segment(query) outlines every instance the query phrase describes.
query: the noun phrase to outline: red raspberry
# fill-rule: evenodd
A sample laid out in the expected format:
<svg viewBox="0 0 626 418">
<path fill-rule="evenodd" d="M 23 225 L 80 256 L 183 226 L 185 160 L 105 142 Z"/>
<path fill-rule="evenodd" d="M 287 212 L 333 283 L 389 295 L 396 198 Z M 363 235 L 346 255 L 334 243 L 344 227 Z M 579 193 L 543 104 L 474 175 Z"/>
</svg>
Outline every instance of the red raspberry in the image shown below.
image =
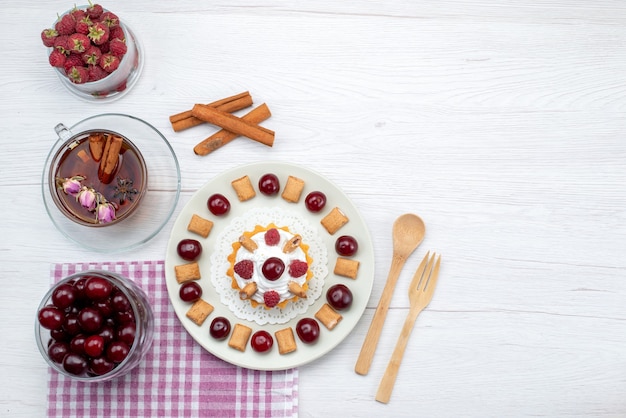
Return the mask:
<svg viewBox="0 0 626 418">
<path fill-rule="evenodd" d="M 88 71 L 85 67 L 81 66 L 73 66 L 67 74 L 69 78 L 73 83 L 77 84 L 81 84 L 85 83 L 89 81 L 89 76 Z"/>
<path fill-rule="evenodd" d="M 73 10 L 70 13 L 70 14 L 73 18 L 75 22 L 77 22 L 87 16 L 87 14 L 85 10 L 80 9 L 75 6 Z"/>
<path fill-rule="evenodd" d="M 125 43 L 121 40 L 116 38 L 112 39 L 109 43 L 109 52 L 115 56 L 119 57 L 119 58 L 123 57 L 126 53 L 127 51 L 127 47 Z"/>
<path fill-rule="evenodd" d="M 109 27 L 105 24 L 101 22 L 96 22 L 90 27 L 87 35 L 92 42 L 96 45 L 101 45 L 108 41 L 110 33 Z"/>
<path fill-rule="evenodd" d="M 50 65 L 54 67 L 63 68 L 67 58 L 65 55 L 58 50 L 54 49 L 51 53 L 49 57 L 49 61 Z"/>
<path fill-rule="evenodd" d="M 252 278 L 253 274 L 254 266 L 252 260 L 242 260 L 234 265 L 234 272 L 244 279 L 248 279 Z"/>
<path fill-rule="evenodd" d="M 80 55 L 76 54 L 72 54 L 67 57 L 67 58 L 64 64 L 64 67 L 66 74 L 70 71 L 72 67 L 80 67 L 84 66 L 84 64 Z"/>
<path fill-rule="evenodd" d="M 82 34 L 87 35 L 89 32 L 90 26 L 93 24 L 89 16 L 85 15 L 84 17 L 76 21 L 75 31 Z"/>
<path fill-rule="evenodd" d="M 113 13 L 108 11 L 103 13 L 102 14 L 99 19 L 102 23 L 106 24 L 109 28 L 113 28 L 119 25 L 119 18 Z"/>
<path fill-rule="evenodd" d="M 75 26 L 76 22 L 71 14 L 66 14 L 55 24 L 55 28 L 57 32 L 61 35 L 72 35 L 75 31 Z"/>
<path fill-rule="evenodd" d="M 127 82 L 125 81 L 116 87 L 116 91 L 120 92 L 124 91 L 127 87 Z"/>
<path fill-rule="evenodd" d="M 58 50 L 60 52 L 66 55 L 69 55 L 70 51 L 69 50 L 69 46 L 68 39 L 69 41 L 69 36 L 65 35 L 60 35 L 55 38 L 54 43 L 54 48 Z"/>
<path fill-rule="evenodd" d="M 86 12 L 88 16 L 92 19 L 96 19 L 100 18 L 100 17 L 104 11 L 103 12 L 103 7 L 99 4 L 91 4 L 90 6 L 86 8 Z"/>
<path fill-rule="evenodd" d="M 274 290 L 270 290 L 264 293 L 264 301 L 265 305 L 269 308 L 271 308 L 275 306 L 279 303 L 280 299 L 280 298 L 279 294 L 275 291 Z"/>
<path fill-rule="evenodd" d="M 54 29 L 44 29 L 41 34 L 41 38 L 43 42 L 43 44 L 47 47 L 53 47 L 54 45 L 55 39 L 59 36 L 58 32 Z"/>
<path fill-rule="evenodd" d="M 118 68 L 120 62 L 119 58 L 109 53 L 107 53 L 102 55 L 100 59 L 99 64 L 103 69 L 109 73 L 110 73 L 114 71 Z"/>
<path fill-rule="evenodd" d="M 110 74 L 108 73 L 98 65 L 90 65 L 88 66 L 89 78 L 90 82 L 97 81 L 106 77 Z"/>
<path fill-rule="evenodd" d="M 289 268 L 289 274 L 291 277 L 296 278 L 300 277 L 305 274 L 308 270 L 308 265 L 306 262 L 299 260 L 294 260 L 290 263 Z"/>
<path fill-rule="evenodd" d="M 102 53 L 98 47 L 93 45 L 92 45 L 81 55 L 82 59 L 85 64 L 90 65 L 97 66 L 101 57 Z"/>
<path fill-rule="evenodd" d="M 70 35 L 68 40 L 70 51 L 74 53 L 78 53 L 83 54 L 91 45 L 90 39 L 86 35 L 79 33 L 75 33 Z"/>
<path fill-rule="evenodd" d="M 267 230 L 264 237 L 266 245 L 271 246 L 277 245 L 280 241 L 280 235 L 277 229 L 273 228 Z"/>
<path fill-rule="evenodd" d="M 125 41 L 125 35 L 123 30 L 121 26 L 116 26 L 118 27 L 111 28 L 110 31 L 109 39 L 120 39 L 121 41 Z"/>
</svg>

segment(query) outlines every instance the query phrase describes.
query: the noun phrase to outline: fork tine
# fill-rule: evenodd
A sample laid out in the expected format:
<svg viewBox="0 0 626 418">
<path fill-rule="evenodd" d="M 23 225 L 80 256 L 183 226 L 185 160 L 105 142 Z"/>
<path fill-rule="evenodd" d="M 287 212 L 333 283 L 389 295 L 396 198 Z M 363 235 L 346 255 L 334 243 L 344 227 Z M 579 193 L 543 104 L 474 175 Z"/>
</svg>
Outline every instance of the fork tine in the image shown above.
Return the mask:
<svg viewBox="0 0 626 418">
<path fill-rule="evenodd" d="M 429 278 L 425 288 L 424 292 L 428 300 L 430 301 L 436 287 L 438 276 L 440 266 L 441 256 L 439 255 L 432 271 Z M 433 252 L 433 259 L 435 258 L 436 254 Z"/>
<path fill-rule="evenodd" d="M 429 259 L 430 251 L 428 251 L 424 257 L 414 275 L 410 285 L 409 288 L 409 294 L 413 291 L 419 289 L 419 285 L 422 277 L 424 273 L 428 259 Z"/>
</svg>

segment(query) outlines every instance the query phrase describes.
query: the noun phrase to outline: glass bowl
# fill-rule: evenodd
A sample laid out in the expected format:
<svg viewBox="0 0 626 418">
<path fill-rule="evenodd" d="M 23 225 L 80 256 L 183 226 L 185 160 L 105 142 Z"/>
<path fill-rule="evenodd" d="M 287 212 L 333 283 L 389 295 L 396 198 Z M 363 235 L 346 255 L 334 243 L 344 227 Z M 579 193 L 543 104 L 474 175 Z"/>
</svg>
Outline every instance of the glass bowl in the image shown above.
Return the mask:
<svg viewBox="0 0 626 418">
<path fill-rule="evenodd" d="M 61 233 L 84 249 L 110 253 L 129 250 L 147 242 L 159 233 L 167 223 L 175 209 L 179 198 L 181 185 L 180 167 L 173 149 L 165 137 L 155 127 L 140 119 L 129 115 L 109 113 L 89 117 L 68 128 L 60 124 L 56 128 L 60 133 L 49 153 L 42 173 L 42 195 L 45 209 L 53 223 Z M 56 156 L 66 148 L 69 139 L 76 135 L 80 138 L 82 133 L 94 131 L 114 132 L 130 140 L 143 157 L 147 180 L 144 193 L 129 217 L 105 227 L 95 227 L 82 224 L 58 206 L 57 180 L 55 174 Z M 114 180 L 113 186 L 117 186 Z"/>
<path fill-rule="evenodd" d="M 119 25 L 124 33 L 127 51 L 122 58 L 118 68 L 105 78 L 92 82 L 77 84 L 70 80 L 63 69 L 59 68 L 53 68 L 58 77 L 69 92 L 80 99 L 90 102 L 110 102 L 118 99 L 126 95 L 137 82 L 143 70 L 144 62 L 143 48 L 139 39 L 129 26 L 125 22 L 121 17 Z M 83 5 L 76 8 L 83 10 L 90 6 Z M 71 9 L 62 14 L 59 19 L 73 10 Z M 48 55 L 52 52 L 53 48 L 48 48 Z M 104 9 L 105 12 L 109 11 Z"/>
<path fill-rule="evenodd" d="M 35 337 L 40 353 L 50 366 L 59 373 L 72 379 L 88 382 L 98 382 L 110 380 L 128 373 L 140 363 L 151 346 L 154 332 L 154 315 L 147 297 L 141 288 L 131 280 L 115 273 L 98 270 L 90 270 L 71 275 L 57 282 L 46 294 L 39 305 L 35 322 Z"/>
</svg>

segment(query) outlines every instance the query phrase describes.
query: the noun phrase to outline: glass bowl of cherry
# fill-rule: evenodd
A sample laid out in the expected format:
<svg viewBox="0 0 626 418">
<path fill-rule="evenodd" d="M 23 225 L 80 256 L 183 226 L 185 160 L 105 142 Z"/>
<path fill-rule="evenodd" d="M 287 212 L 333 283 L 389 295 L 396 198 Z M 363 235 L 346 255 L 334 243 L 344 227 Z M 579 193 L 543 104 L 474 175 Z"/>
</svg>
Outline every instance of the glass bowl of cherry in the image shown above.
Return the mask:
<svg viewBox="0 0 626 418">
<path fill-rule="evenodd" d="M 152 344 L 154 329 L 154 316 L 147 297 L 141 288 L 131 280 L 115 273 L 97 270 L 91 270 L 71 275 L 57 282 L 46 294 L 38 307 L 35 325 L 35 334 L 38 347 L 43 357 L 51 367 L 59 373 L 72 379 L 88 382 L 100 382 L 110 380 L 126 374 L 140 363 Z"/>
</svg>

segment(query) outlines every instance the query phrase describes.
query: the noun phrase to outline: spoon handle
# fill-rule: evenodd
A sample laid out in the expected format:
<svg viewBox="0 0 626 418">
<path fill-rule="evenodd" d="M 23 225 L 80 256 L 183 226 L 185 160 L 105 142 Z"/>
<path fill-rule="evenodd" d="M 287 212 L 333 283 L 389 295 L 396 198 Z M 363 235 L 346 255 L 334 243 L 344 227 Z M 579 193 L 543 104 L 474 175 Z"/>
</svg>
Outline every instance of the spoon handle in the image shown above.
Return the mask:
<svg viewBox="0 0 626 418">
<path fill-rule="evenodd" d="M 369 371 L 386 317 L 395 286 L 402 268 L 406 261 L 406 257 L 394 256 L 391 265 L 387 280 L 371 323 L 367 334 L 364 341 L 358 358 L 355 367 L 355 372 L 360 375 L 366 375 Z"/>
</svg>

